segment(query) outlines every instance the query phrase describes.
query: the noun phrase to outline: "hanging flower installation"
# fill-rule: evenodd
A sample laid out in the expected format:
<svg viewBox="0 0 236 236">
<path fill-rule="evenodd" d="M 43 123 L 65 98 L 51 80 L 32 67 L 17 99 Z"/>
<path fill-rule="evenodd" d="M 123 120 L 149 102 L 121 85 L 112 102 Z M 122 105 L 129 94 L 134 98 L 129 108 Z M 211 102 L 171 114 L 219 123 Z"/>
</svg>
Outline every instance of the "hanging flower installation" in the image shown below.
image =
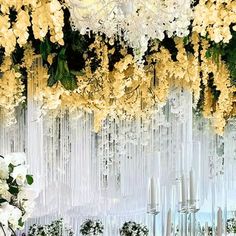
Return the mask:
<svg viewBox="0 0 236 236">
<path fill-rule="evenodd" d="M 127 0 L 99 1 L 95 0 L 89 1 L 81 0 L 79 1 L 69 0 L 68 4 L 70 11 L 72 24 L 74 28 L 79 30 L 83 34 L 87 33 L 91 30 L 96 33 L 103 33 L 109 37 L 117 35 L 120 37 L 124 37 L 125 41 L 128 41 L 129 45 L 135 49 L 135 54 L 140 57 L 144 54 L 147 49 L 149 39 L 156 39 L 163 40 L 165 36 L 164 33 L 167 33 L 169 37 L 174 35 L 181 36 L 185 36 L 189 34 L 188 28 L 192 16 L 191 1 L 187 0 L 179 1 L 151 1 L 137 0 L 133 1 Z"/>
<path fill-rule="evenodd" d="M 14 123 L 15 108 L 25 101 L 27 77 L 38 76 L 43 85 L 37 91 L 36 101 L 42 102 L 41 114 L 45 114 L 49 111 L 56 111 L 66 108 L 72 112 L 77 109 L 94 114 L 94 127 L 97 132 L 103 120 L 108 116 L 116 117 L 120 119 L 149 118 L 155 104 L 164 105 L 173 86 L 188 90 L 193 93 L 193 108 L 212 120 L 217 133 L 222 134 L 227 120 L 236 114 L 235 96 L 236 66 L 235 49 L 236 35 L 234 31 L 234 1 L 224 4 L 219 1 L 203 1 L 191 5 L 191 1 L 144 1 L 140 0 L 130 1 L 68 1 L 64 2 L 56 0 L 32 1 L 17 2 L 11 3 L 2 0 L 0 20 L 3 26 L 0 33 L 0 57 L 1 61 L 0 88 L 1 95 L 0 102 L 0 107 L 9 124 Z M 43 63 L 39 72 L 33 69 L 36 58 L 41 58 Z M 204 14 L 210 10 L 212 17 L 198 17 L 200 11 Z M 217 35 L 218 40 L 212 32 L 216 32 L 214 28 L 219 28 L 223 31 Z M 218 17 L 216 23 L 211 23 L 214 15 Z M 193 24 L 189 23 L 193 18 Z"/>
<path fill-rule="evenodd" d="M 217 1 L 211 0 L 200 0 L 198 5 L 195 8 L 194 13 L 195 15 L 193 23 L 193 30 L 201 34 L 201 36 L 207 36 L 216 43 L 223 42 L 228 44 L 231 38 L 232 38 L 231 29 L 235 31 L 236 29 L 236 21 L 235 17 L 236 9 L 236 3 L 232 0 L 228 1 L 216 0 Z"/>
<path fill-rule="evenodd" d="M 13 65 L 12 59 L 8 56 L 9 57 L 5 57 L 3 62 L 0 68 L 0 107 L 3 111 L 6 117 L 7 125 L 9 125 L 16 122 L 14 111 L 15 113 L 15 108 L 25 100 L 24 91 L 25 87 L 22 81 L 22 75 L 20 72 L 20 66 L 18 65 Z"/>
<path fill-rule="evenodd" d="M 1 0 L 0 21 L 1 28 L 0 35 L 0 46 L 5 49 L 5 55 L 8 56 L 14 51 L 17 44 L 21 47 L 27 43 L 29 36 L 29 26 L 33 25 L 32 26 L 34 38 L 37 39 L 43 40 L 46 35 L 49 31 L 51 35 L 50 40 L 53 42 L 57 42 L 63 46 L 63 35 L 62 28 L 64 24 L 62 6 L 59 1 L 55 0 L 51 1 L 49 0 L 17 1 L 13 1 Z"/>
<path fill-rule="evenodd" d="M 27 175 L 27 166 L 25 165 L 26 159 L 24 154 L 20 153 L 12 153 L 4 157 L 6 158 L 0 157 L 0 229 L 1 235 L 12 235 L 16 229 L 23 229 L 24 222 L 28 219 L 32 212 L 34 207 L 34 202 L 35 194 L 29 186 L 33 183 L 33 179 L 31 175 Z"/>
<path fill-rule="evenodd" d="M 165 104 L 170 89 L 174 86 L 182 87 L 193 92 L 195 109 L 199 103 L 202 91 L 200 86 L 203 82 L 205 94 L 209 94 L 219 91 L 223 92 L 218 95 L 207 97 L 203 106 L 205 116 L 213 119 L 213 123 L 218 133 L 222 133 L 226 122 L 226 118 L 231 114 L 233 107 L 233 91 L 231 87 L 230 77 L 228 69 L 222 61 L 218 64 L 210 58 L 206 58 L 205 54 L 208 49 L 207 41 L 202 41 L 199 50 L 199 37 L 194 33 L 188 45 L 191 45 L 195 53 L 191 53 L 186 50 L 184 41 L 180 38 L 175 38 L 173 44 L 176 49 L 177 56 L 173 60 L 170 50 L 163 45 L 154 42 L 150 47 L 149 55 L 145 59 L 145 66 L 141 66 L 137 64 L 133 55 L 127 51 L 124 45 L 118 49 L 105 43 L 101 37 L 97 37 L 84 54 L 85 62 L 85 67 L 76 76 L 76 88 L 71 91 L 65 89 L 64 80 L 54 84 L 51 88 L 47 86 L 47 82 L 49 75 L 46 67 L 42 67 L 37 71 L 34 72 L 36 76 L 41 82 L 42 86 L 38 91 L 35 99 L 42 102 L 42 113 L 44 114 L 51 110 L 55 111 L 61 108 L 68 108 L 72 111 L 78 109 L 94 113 L 94 127 L 97 132 L 100 128 L 101 123 L 107 116 L 118 117 L 121 119 L 131 119 L 140 117 L 147 118 L 152 114 L 152 109 L 155 104 Z M 211 80 L 214 80 L 215 92 L 208 87 Z M 111 58 L 116 56 L 118 52 L 121 56 L 114 64 Z M 224 81 L 219 78 L 223 77 Z"/>
</svg>

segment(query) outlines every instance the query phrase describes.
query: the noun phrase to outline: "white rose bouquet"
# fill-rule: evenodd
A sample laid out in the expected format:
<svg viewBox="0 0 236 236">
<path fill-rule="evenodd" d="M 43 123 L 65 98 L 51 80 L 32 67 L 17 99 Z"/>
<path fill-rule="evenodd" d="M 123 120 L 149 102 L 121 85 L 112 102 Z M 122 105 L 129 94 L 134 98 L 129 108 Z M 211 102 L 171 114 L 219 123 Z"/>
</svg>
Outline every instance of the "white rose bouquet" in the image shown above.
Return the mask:
<svg viewBox="0 0 236 236">
<path fill-rule="evenodd" d="M 141 224 L 137 224 L 136 222 L 128 221 L 130 222 L 125 222 L 120 230 L 120 235 L 123 236 L 147 236 L 149 231 L 147 227 L 146 226 Z"/>
<path fill-rule="evenodd" d="M 15 235 L 15 230 L 23 228 L 24 222 L 28 219 L 32 212 L 34 207 L 35 192 L 29 187 L 33 182 L 33 177 L 27 174 L 26 157 L 24 153 L 11 153 L 4 157 L 0 155 L 0 235 L 3 236 Z"/>
<path fill-rule="evenodd" d="M 87 220 L 81 225 L 80 229 L 80 233 L 83 235 L 102 235 L 104 230 L 104 227 L 101 221 L 99 220 L 93 220 L 89 219 Z"/>
</svg>

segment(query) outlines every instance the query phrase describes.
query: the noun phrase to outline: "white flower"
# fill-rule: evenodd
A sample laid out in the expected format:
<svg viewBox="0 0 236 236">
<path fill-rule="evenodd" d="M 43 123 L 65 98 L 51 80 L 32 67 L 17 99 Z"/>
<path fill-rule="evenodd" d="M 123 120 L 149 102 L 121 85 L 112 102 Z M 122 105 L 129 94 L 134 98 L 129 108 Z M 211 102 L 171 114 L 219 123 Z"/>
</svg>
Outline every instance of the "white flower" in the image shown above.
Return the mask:
<svg viewBox="0 0 236 236">
<path fill-rule="evenodd" d="M 0 158 L 0 179 L 4 179 L 3 180 L 8 178 L 9 174 L 9 171 L 8 166 L 6 162 L 3 158 Z"/>
<path fill-rule="evenodd" d="M 50 11 L 53 13 L 61 10 L 61 6 L 60 2 L 56 0 L 52 0 L 49 4 L 50 8 Z"/>
<path fill-rule="evenodd" d="M 25 213 L 22 217 L 22 221 L 24 222 L 32 215 L 33 211 L 35 208 L 35 202 L 33 201 L 24 201 L 22 205 L 25 211 Z"/>
<path fill-rule="evenodd" d="M 12 195 L 9 191 L 5 191 L 2 195 L 2 198 L 8 201 L 9 203 L 11 201 Z"/>
<path fill-rule="evenodd" d="M 2 203 L 0 206 L 0 223 L 3 225 L 8 225 L 8 221 L 10 217 L 10 213 L 11 213 L 10 209 L 11 205 L 10 207 L 9 203 L 5 202 L 6 203 Z"/>
<path fill-rule="evenodd" d="M 16 207 L 12 206 L 11 205 L 10 211 L 11 209 L 9 218 L 8 220 L 11 225 L 12 225 L 13 229 L 15 229 L 19 228 L 19 224 L 18 226 L 19 221 L 22 216 L 22 213 L 20 209 Z"/>
<path fill-rule="evenodd" d="M 10 203 L 5 202 L 0 205 L 0 221 L 3 225 L 7 226 L 9 222 L 10 223 L 14 229 L 18 228 L 18 222 L 22 215 L 22 214 L 21 210 L 16 207 L 9 204 Z"/>
<path fill-rule="evenodd" d="M 18 199 L 19 201 L 30 200 L 34 200 L 37 196 L 38 195 L 36 191 L 33 188 L 29 187 L 23 187 L 21 188 L 20 189 L 20 190 L 18 194 Z"/>
<path fill-rule="evenodd" d="M 0 178 L 0 195 L 4 195 L 9 189 L 9 187 L 6 181 L 5 180 L 1 180 Z"/>
<path fill-rule="evenodd" d="M 26 156 L 24 152 L 13 152 L 15 153 L 10 153 L 6 155 L 5 154 L 5 159 L 8 164 L 13 164 L 11 165 L 17 166 L 25 163 L 26 161 Z"/>
<path fill-rule="evenodd" d="M 18 185 L 22 185 L 24 184 L 26 180 L 27 170 L 27 166 L 23 165 L 19 165 L 21 166 L 16 166 L 13 170 L 12 174 L 11 172 L 11 176 L 15 181 L 16 179 L 16 181 Z"/>
</svg>

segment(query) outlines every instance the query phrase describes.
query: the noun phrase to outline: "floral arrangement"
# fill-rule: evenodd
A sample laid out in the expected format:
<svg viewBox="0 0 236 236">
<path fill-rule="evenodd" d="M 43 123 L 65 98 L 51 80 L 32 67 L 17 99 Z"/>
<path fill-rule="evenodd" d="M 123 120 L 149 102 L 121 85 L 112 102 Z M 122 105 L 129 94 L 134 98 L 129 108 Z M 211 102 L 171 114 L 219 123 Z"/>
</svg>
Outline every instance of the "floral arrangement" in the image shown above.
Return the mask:
<svg viewBox="0 0 236 236">
<path fill-rule="evenodd" d="M 231 219 L 227 219 L 226 226 L 227 233 L 236 233 L 236 219 L 234 218 L 229 218 Z"/>
<path fill-rule="evenodd" d="M 35 224 L 30 227 L 28 232 L 28 236 L 43 236 L 41 235 L 48 236 L 73 236 L 74 234 L 73 230 L 65 225 L 63 218 L 57 220 L 55 220 L 50 223 L 52 224 L 44 225 L 37 225 Z"/>
<path fill-rule="evenodd" d="M 101 221 L 99 220 L 93 220 L 89 219 L 87 220 L 81 225 L 80 229 L 80 233 L 83 235 L 102 235 L 104 230 L 104 227 Z"/>
<path fill-rule="evenodd" d="M 114 17 L 106 21 L 104 13 L 111 6 L 102 7 L 102 3 L 96 0 L 86 1 L 80 1 L 79 5 L 73 0 L 52 0 L 14 1 L 0 0 L 1 4 L 0 15 L 0 22 L 3 26 L 0 35 L 0 107 L 9 123 L 13 123 L 15 109 L 26 100 L 26 78 L 37 77 L 43 85 L 37 92 L 35 99 L 42 102 L 42 115 L 51 110 L 68 109 L 72 112 L 77 109 L 94 114 L 94 121 L 95 131 L 99 130 L 102 121 L 108 116 L 120 117 L 120 119 L 149 118 L 154 105 L 166 103 L 171 87 L 176 86 L 193 92 L 194 107 L 195 111 L 212 120 L 213 125 L 217 133 L 223 134 L 227 120 L 236 115 L 236 42 L 235 1 L 202 0 L 192 3 L 188 0 L 171 2 L 153 1 L 120 1 L 118 6 L 111 9 L 117 9 L 120 14 L 110 14 Z M 32 70 L 34 59 L 40 56 L 44 64 L 39 68 Z M 116 31 L 109 34 L 109 30 L 118 29 L 109 25 L 117 23 L 121 26 L 119 37 L 114 37 Z M 101 9 L 96 19 L 87 16 L 93 13 L 95 8 Z M 144 39 L 136 36 L 141 34 L 136 29 L 142 30 L 143 35 L 147 33 L 148 37 Z M 160 9 L 162 18 L 150 9 Z M 141 25 L 133 27 L 132 18 Z M 91 24 L 84 18 L 97 21 Z M 84 16 L 83 21 L 78 20 L 78 15 Z M 101 21 L 105 28 L 99 29 Z M 162 22 L 156 23 L 152 19 Z"/>
<path fill-rule="evenodd" d="M 5 155 L 5 157 L 0 156 L 0 232 L 7 236 L 12 234 L 18 229 L 22 229 L 25 221 L 29 218 L 32 212 L 34 207 L 34 203 L 35 193 L 30 187 L 33 182 L 33 177 L 27 174 L 26 158 L 24 153 L 10 153 L 12 154 Z"/>
<path fill-rule="evenodd" d="M 125 222 L 120 230 L 120 235 L 123 236 L 147 236 L 149 232 L 148 228 L 144 225 L 140 224 L 137 224 L 136 222 L 128 221 L 130 222 Z"/>
</svg>

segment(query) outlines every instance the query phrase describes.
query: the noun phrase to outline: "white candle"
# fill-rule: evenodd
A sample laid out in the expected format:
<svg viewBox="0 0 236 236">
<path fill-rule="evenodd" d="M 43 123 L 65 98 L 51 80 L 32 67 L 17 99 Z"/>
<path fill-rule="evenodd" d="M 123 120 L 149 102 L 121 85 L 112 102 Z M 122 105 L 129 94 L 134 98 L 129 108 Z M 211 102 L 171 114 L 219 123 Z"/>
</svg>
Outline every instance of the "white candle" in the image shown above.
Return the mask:
<svg viewBox="0 0 236 236">
<path fill-rule="evenodd" d="M 222 230 L 223 232 L 222 227 L 222 212 L 221 208 L 219 208 L 217 214 L 217 234 L 215 235 L 220 236 L 222 236 Z"/>
<path fill-rule="evenodd" d="M 166 236 L 171 236 L 171 229 L 172 225 L 171 220 L 171 209 L 169 209 L 167 216 L 167 225 L 166 232 Z"/>
<path fill-rule="evenodd" d="M 204 236 L 208 236 L 208 223 L 206 221 L 205 224 Z"/>
<path fill-rule="evenodd" d="M 185 179 L 184 175 L 182 175 L 181 180 L 181 199 L 182 205 L 185 205 L 186 201 L 186 192 Z"/>
<path fill-rule="evenodd" d="M 156 190 L 156 207 L 157 209 L 155 210 L 160 211 L 160 180 L 158 177 L 157 181 Z"/>
<path fill-rule="evenodd" d="M 189 176 L 190 174 L 189 179 L 189 196 L 190 204 L 193 204 L 195 199 L 194 187 L 194 183 L 193 170 L 191 170 Z"/>
<path fill-rule="evenodd" d="M 149 189 L 148 193 L 149 191 L 148 202 L 148 210 L 152 212 L 158 210 L 156 209 L 157 203 L 157 192 L 158 194 L 155 180 L 152 176 L 149 180 Z"/>
</svg>

